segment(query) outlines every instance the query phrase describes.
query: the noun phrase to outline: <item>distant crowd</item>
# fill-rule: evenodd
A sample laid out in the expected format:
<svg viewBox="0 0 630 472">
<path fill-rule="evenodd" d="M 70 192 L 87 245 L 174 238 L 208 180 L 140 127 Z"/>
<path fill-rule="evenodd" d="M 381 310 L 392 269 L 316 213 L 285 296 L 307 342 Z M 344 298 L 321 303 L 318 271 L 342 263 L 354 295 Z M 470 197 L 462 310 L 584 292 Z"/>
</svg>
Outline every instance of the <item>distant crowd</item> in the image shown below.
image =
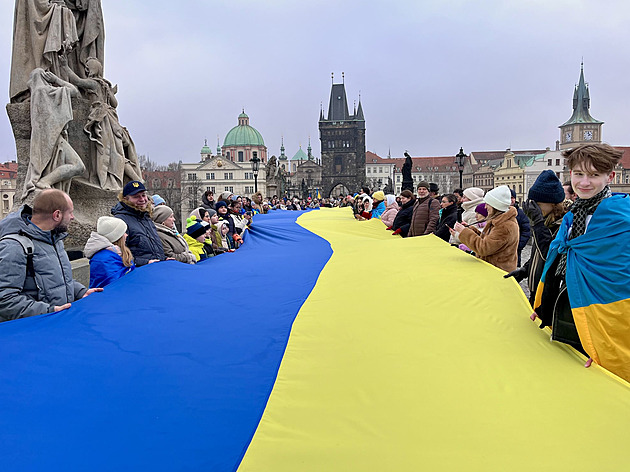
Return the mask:
<svg viewBox="0 0 630 472">
<path fill-rule="evenodd" d="M 149 196 L 142 182 L 133 180 L 125 185 L 110 215 L 100 217 L 84 248 L 84 254 L 90 261 L 90 288 L 75 281 L 63 243 L 74 209 L 72 199 L 62 191 L 53 189 L 43 190 L 35 198 L 31 207 L 26 205 L 0 222 L 0 322 L 67 309 L 73 301 L 97 291 L 140 266 L 168 260 L 194 265 L 226 252 L 238 250 L 255 215 L 276 211 L 329 207 L 350 207 L 358 221 L 379 219 L 393 235 L 405 238 L 432 235 L 505 271 L 505 277 L 528 281 L 533 320 L 537 318 L 552 330 L 552 339 L 569 344 L 625 379 L 630 381 L 630 291 L 627 281 L 630 274 L 630 198 L 625 194 L 613 194 L 609 188 L 622 153 L 607 145 L 582 145 L 564 153 L 572 179 L 563 184 L 552 170 L 542 171 L 529 190 L 527 199 L 520 208 L 513 190 L 503 184 L 486 192 L 475 186 L 440 195 L 437 185 L 423 181 L 397 195 L 362 188 L 357 194 L 334 198 L 264 197 L 259 191 L 250 198 L 224 192 L 215 200 L 214 192 L 203 193 L 201 206 L 192 211 L 180 233 L 175 222 L 174 212 L 159 195 Z M 532 238 L 531 258 L 521 265 L 521 251 Z M 585 300 L 600 301 L 585 307 Z M 603 354 L 612 352 L 613 361 Z"/>
</svg>

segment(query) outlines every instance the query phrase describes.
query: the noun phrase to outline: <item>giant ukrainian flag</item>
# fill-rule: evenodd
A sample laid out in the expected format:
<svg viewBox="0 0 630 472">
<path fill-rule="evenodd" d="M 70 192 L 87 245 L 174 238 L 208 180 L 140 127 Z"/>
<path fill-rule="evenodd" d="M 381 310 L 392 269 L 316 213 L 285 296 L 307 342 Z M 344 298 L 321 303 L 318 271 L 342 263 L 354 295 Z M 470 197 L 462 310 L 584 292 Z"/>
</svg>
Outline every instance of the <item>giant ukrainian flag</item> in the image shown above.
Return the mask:
<svg viewBox="0 0 630 472">
<path fill-rule="evenodd" d="M 0 326 L 0 471 L 82 470 L 107 471 L 437 471 L 626 470 L 630 396 L 629 385 L 598 366 L 582 368 L 583 358 L 565 346 L 548 342 L 548 335 L 529 320 L 530 309 L 518 286 L 499 271 L 432 236 L 406 239 L 391 236 L 379 221 L 357 222 L 346 209 L 307 212 L 277 212 L 257 217 L 242 249 L 193 266 L 170 261 L 142 267 L 63 312 L 4 323 Z"/>
</svg>

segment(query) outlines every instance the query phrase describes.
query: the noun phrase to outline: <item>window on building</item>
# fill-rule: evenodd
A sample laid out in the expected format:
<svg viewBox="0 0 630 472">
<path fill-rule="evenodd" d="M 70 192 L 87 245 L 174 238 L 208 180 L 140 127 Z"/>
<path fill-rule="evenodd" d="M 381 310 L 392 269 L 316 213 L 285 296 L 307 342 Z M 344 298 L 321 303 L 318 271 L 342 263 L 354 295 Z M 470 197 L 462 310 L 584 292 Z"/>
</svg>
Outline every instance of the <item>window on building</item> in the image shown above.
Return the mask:
<svg viewBox="0 0 630 472">
<path fill-rule="evenodd" d="M 9 208 L 9 201 L 7 200 L 3 200 L 3 208 L 4 210 L 8 210 Z"/>
<path fill-rule="evenodd" d="M 233 193 L 234 189 L 234 187 L 232 186 L 225 186 L 224 189 L 224 191 Z"/>
<path fill-rule="evenodd" d="M 206 187 L 206 191 L 211 191 L 211 187 Z"/>
<path fill-rule="evenodd" d="M 210 174 L 210 180 L 214 180 L 215 178 L 215 174 L 216 173 L 212 172 Z"/>
<path fill-rule="evenodd" d="M 381 173 L 383 172 L 382 167 L 379 167 L 378 172 Z"/>
<path fill-rule="evenodd" d="M 340 173 L 343 171 L 343 158 L 340 156 L 335 156 L 334 160 L 335 172 Z"/>
<path fill-rule="evenodd" d="M 224 174 L 224 180 L 232 180 L 233 178 L 233 173 L 231 172 L 227 172 L 225 173 Z"/>
<path fill-rule="evenodd" d="M 210 173 L 206 173 L 206 177 L 205 177 L 208 181 L 211 177 L 210 176 Z"/>
<path fill-rule="evenodd" d="M 188 173 L 187 176 L 188 180 L 196 180 L 196 174 L 192 173 Z"/>
<path fill-rule="evenodd" d="M 560 159 L 556 159 L 556 166 L 560 166 Z"/>
<path fill-rule="evenodd" d="M 211 185 L 210 189 L 214 194 L 216 191 L 216 189 L 213 185 L 212 187 Z"/>
<path fill-rule="evenodd" d="M 521 193 L 522 193 L 522 184 L 519 184 L 519 188 L 518 192 Z"/>
<path fill-rule="evenodd" d="M 396 181 L 399 182 L 400 182 L 401 177 L 399 176 L 401 175 L 397 175 Z"/>
<path fill-rule="evenodd" d="M 552 166 L 552 159 L 548 159 L 548 166 Z"/>
<path fill-rule="evenodd" d="M 229 150 L 226 154 L 227 159 L 231 159 L 231 155 Z"/>
<path fill-rule="evenodd" d="M 368 166 L 367 169 L 367 173 L 371 173 L 371 167 Z"/>
<path fill-rule="evenodd" d="M 238 162 L 244 162 L 244 155 L 243 151 L 238 151 Z"/>
<path fill-rule="evenodd" d="M 245 186 L 245 193 L 252 194 L 254 193 L 254 187 L 252 186 Z"/>
</svg>

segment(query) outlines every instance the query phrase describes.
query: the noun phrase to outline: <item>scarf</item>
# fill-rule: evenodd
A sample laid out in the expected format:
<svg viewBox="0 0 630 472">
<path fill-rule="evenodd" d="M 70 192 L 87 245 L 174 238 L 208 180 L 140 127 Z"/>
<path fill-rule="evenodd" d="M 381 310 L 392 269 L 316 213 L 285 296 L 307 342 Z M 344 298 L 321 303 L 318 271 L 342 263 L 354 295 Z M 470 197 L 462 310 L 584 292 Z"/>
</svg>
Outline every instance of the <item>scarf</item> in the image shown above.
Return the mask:
<svg viewBox="0 0 630 472">
<path fill-rule="evenodd" d="M 596 209 L 603 199 L 610 197 L 612 193 L 608 185 L 602 191 L 589 199 L 582 199 L 578 198 L 572 205 L 571 210 L 574 216 L 570 236 L 569 234 L 569 239 L 573 239 L 584 234 L 586 231 L 586 219 L 588 215 L 593 215 Z M 566 265 L 567 253 L 561 254 L 556 272 L 556 276 L 560 276 L 564 281 L 566 274 Z"/>
</svg>

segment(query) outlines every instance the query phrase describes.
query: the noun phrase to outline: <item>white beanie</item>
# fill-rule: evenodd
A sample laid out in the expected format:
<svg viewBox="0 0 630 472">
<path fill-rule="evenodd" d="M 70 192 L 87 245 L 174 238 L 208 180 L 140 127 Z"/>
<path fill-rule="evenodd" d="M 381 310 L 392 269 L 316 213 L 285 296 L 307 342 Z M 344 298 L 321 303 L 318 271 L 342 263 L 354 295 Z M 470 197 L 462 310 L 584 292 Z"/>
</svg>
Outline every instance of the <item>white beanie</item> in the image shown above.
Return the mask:
<svg viewBox="0 0 630 472">
<path fill-rule="evenodd" d="M 471 201 L 482 199 L 484 195 L 484 191 L 480 188 L 474 187 L 470 187 L 472 188 L 467 188 L 463 191 L 463 195 L 465 196 Z"/>
<path fill-rule="evenodd" d="M 103 236 L 113 243 L 119 239 L 124 235 L 127 230 L 127 226 L 125 222 L 118 218 L 106 216 L 98 218 L 97 225 L 97 233 Z"/>
<path fill-rule="evenodd" d="M 511 194 L 510 190 L 506 185 L 502 185 L 491 190 L 487 192 L 484 198 L 484 202 L 492 207 L 497 210 L 505 212 L 509 209 L 511 202 Z"/>
</svg>

